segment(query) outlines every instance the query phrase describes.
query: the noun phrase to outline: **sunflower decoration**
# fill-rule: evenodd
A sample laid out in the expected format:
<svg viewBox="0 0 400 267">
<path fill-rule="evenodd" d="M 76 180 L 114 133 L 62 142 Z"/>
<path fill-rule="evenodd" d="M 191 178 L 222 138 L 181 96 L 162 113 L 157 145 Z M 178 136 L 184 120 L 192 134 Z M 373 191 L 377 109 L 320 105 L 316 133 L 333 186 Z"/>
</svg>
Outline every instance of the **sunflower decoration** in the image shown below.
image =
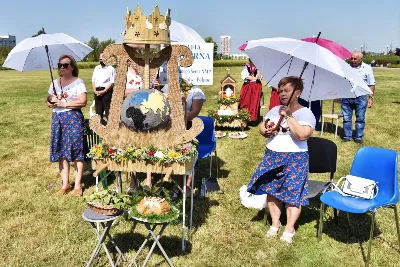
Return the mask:
<svg viewBox="0 0 400 267">
<path fill-rule="evenodd" d="M 183 92 L 184 96 L 185 99 L 182 100 L 186 100 L 190 89 L 193 87 L 193 84 L 188 81 L 184 79 L 182 79 L 180 84 L 182 92 Z"/>
</svg>

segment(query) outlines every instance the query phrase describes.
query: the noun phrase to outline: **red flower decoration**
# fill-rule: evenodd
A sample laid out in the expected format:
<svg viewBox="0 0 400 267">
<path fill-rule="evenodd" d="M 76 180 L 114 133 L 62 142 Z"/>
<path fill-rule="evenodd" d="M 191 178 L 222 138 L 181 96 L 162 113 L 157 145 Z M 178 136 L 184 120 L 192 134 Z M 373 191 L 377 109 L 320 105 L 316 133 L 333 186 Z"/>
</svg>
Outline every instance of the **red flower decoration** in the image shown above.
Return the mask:
<svg viewBox="0 0 400 267">
<path fill-rule="evenodd" d="M 134 80 L 130 80 L 129 83 L 129 84 L 133 84 Z"/>
<path fill-rule="evenodd" d="M 112 154 L 116 151 L 114 149 L 110 148 L 108 150 L 108 154 Z"/>
<path fill-rule="evenodd" d="M 138 81 L 135 83 L 138 85 L 140 85 L 140 82 Z"/>
<path fill-rule="evenodd" d="M 153 151 L 149 151 L 147 154 L 150 156 L 154 156 L 155 152 Z"/>
</svg>

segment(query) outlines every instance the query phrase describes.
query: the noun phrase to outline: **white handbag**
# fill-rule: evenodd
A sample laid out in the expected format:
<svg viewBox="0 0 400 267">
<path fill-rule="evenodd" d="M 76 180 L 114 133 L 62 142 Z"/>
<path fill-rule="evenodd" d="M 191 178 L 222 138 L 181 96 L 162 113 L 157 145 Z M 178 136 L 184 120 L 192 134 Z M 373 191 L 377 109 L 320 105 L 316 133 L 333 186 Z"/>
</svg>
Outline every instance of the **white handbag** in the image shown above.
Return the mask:
<svg viewBox="0 0 400 267">
<path fill-rule="evenodd" d="M 340 193 L 341 195 L 346 196 L 358 197 L 366 199 L 372 199 L 376 197 L 378 193 L 378 186 L 376 181 L 351 175 L 347 175 L 347 176 L 340 178 L 337 184 L 332 183 L 332 185 L 336 191 Z M 343 183 L 342 187 L 339 186 L 341 182 Z"/>
<path fill-rule="evenodd" d="M 247 187 L 248 186 L 244 185 L 240 188 L 240 200 L 242 205 L 248 208 L 254 208 L 260 210 L 265 209 L 266 207 L 267 202 L 267 198 L 266 194 L 260 195 L 255 195 L 248 192 L 247 191 Z"/>
</svg>

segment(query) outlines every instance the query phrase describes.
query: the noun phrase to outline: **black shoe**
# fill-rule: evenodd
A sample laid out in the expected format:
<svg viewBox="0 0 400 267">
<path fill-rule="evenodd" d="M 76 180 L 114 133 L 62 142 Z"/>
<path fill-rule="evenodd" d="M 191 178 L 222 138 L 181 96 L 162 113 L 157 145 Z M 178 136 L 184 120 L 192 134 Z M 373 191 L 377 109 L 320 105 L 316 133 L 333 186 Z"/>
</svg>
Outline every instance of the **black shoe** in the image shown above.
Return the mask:
<svg viewBox="0 0 400 267">
<path fill-rule="evenodd" d="M 348 142 L 352 140 L 350 139 L 344 138 L 343 137 L 342 142 Z"/>
<path fill-rule="evenodd" d="M 171 194 L 171 201 L 174 203 L 178 201 L 182 196 L 182 193 L 180 189 L 176 186 L 171 190 L 170 196 Z"/>
<path fill-rule="evenodd" d="M 363 143 L 362 139 L 354 139 L 355 144 L 356 143 L 361 144 Z"/>
<path fill-rule="evenodd" d="M 146 195 L 150 195 L 152 192 L 151 188 L 149 186 L 145 185 L 144 187 L 143 185 L 143 191 Z"/>
</svg>

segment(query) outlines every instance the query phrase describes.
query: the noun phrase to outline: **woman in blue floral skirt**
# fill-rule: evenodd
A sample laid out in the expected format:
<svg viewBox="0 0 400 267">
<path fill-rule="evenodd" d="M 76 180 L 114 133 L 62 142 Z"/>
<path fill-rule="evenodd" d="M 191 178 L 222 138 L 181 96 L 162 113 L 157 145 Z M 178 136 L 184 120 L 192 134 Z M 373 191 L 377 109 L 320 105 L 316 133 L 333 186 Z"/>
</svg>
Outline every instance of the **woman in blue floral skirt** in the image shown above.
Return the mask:
<svg viewBox="0 0 400 267">
<path fill-rule="evenodd" d="M 78 78 L 79 71 L 76 62 L 72 56 L 68 55 L 64 55 L 59 58 L 58 68 L 60 77 L 51 83 L 48 93 L 47 103 L 48 107 L 53 109 L 51 128 L 50 155 L 50 162 L 59 162 L 59 169 L 62 180 L 62 187 L 58 193 L 64 195 L 72 190 L 69 180 L 70 162 L 74 162 L 75 175 L 74 196 L 82 196 L 81 182 L 83 173 L 84 148 L 83 144 L 84 132 L 83 124 L 85 120 L 80 108 L 87 106 L 87 96 L 85 84 L 82 79 Z"/>
<path fill-rule="evenodd" d="M 295 234 L 294 226 L 300 215 L 301 210 L 301 206 L 308 205 L 308 173 L 309 169 L 307 140 L 313 133 L 315 126 L 315 118 L 310 110 L 300 105 L 298 99 L 304 87 L 302 80 L 297 77 L 292 76 L 281 79 L 278 85 L 278 93 L 282 104 L 271 109 L 265 117 L 268 121 L 266 126 L 263 122 L 259 128 L 260 134 L 268 138 L 265 154 L 248 185 L 248 192 L 255 194 L 267 194 L 267 200 L 268 206 L 272 219 L 272 224 L 267 233 L 267 237 L 276 237 L 281 226 L 280 218 L 281 214 L 282 202 L 286 205 L 287 223 L 284 231 L 280 239 L 288 243 L 291 243 Z M 283 119 L 278 131 L 272 130 L 277 124 L 281 115 Z M 294 90 L 294 94 L 289 104 L 288 102 Z"/>
</svg>

